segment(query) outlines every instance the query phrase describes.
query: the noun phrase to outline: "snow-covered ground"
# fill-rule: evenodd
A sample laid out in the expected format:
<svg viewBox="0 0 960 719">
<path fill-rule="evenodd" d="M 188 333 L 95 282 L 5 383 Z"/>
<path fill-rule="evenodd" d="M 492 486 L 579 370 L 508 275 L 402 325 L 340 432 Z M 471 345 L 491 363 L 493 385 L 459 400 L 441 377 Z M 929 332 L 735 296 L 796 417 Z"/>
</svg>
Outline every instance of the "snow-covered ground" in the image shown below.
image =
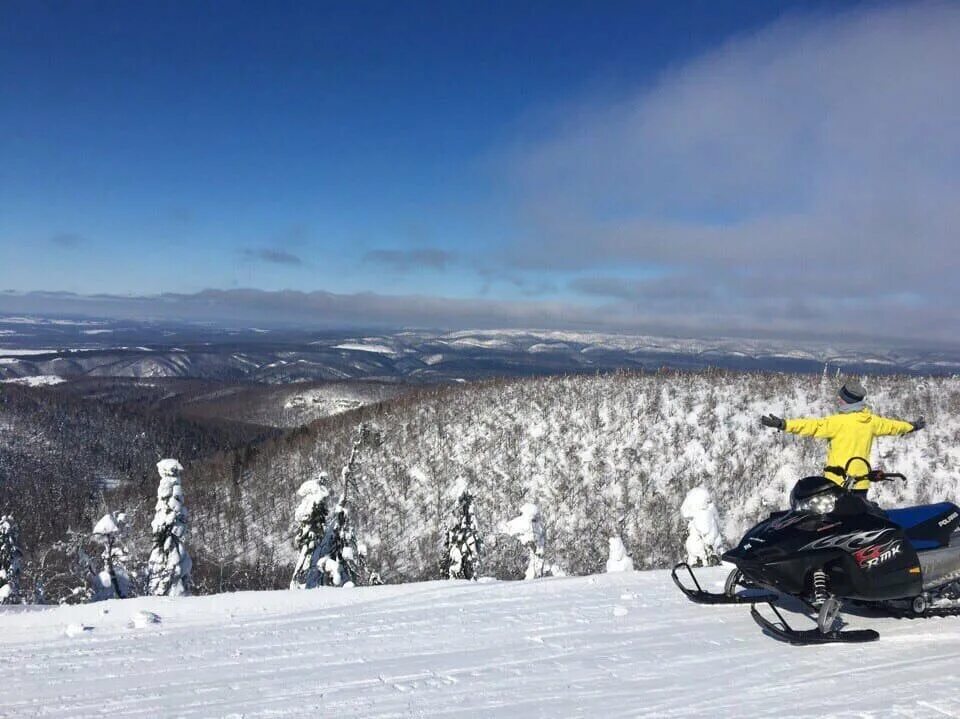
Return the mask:
<svg viewBox="0 0 960 719">
<path fill-rule="evenodd" d="M 348 343 L 343 343 L 334 346 L 334 349 L 369 352 L 381 354 L 391 354 L 395 353 L 395 349 L 386 345 L 378 344 Z"/>
<path fill-rule="evenodd" d="M 0 383 L 18 384 L 32 387 L 51 386 L 64 383 L 65 381 L 63 378 L 56 375 L 37 375 L 5 380 L 0 380 Z"/>
<path fill-rule="evenodd" d="M 789 647 L 763 635 L 743 607 L 701 607 L 688 602 L 674 589 L 667 572 L 653 571 L 506 583 L 435 582 L 371 588 L 242 593 L 179 599 L 145 598 L 60 608 L 0 608 L 0 717 L 552 717 L 847 717 L 852 718 L 960 716 L 960 696 L 956 691 L 960 645 L 960 619 L 899 620 L 849 616 L 851 626 L 872 626 L 882 634 L 879 642 L 856 646 Z M 717 568 L 705 572 L 707 585 L 720 585 L 725 572 Z M 162 621 L 152 625 L 141 612 L 155 612 Z"/>
<path fill-rule="evenodd" d="M 13 357 L 41 355 L 55 353 L 59 352 L 60 350 L 52 348 L 31 349 L 17 348 L 12 348 L 0 347 L 0 355 L 7 357 Z"/>
</svg>

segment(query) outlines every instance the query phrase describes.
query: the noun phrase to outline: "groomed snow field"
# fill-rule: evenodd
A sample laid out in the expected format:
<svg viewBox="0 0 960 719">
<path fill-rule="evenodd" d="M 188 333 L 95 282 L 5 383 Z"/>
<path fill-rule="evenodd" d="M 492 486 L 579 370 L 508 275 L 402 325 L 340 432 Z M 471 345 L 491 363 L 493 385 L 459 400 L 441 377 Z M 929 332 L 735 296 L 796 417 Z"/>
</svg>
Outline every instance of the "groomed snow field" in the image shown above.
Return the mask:
<svg viewBox="0 0 960 719">
<path fill-rule="evenodd" d="M 67 607 L 2 607 L 0 616 L 0 717 L 543 717 L 850 717 L 960 717 L 960 618 L 901 620 L 849 615 L 850 626 L 877 628 L 880 642 L 854 646 L 790 647 L 763 635 L 743 606 L 705 607 L 691 604 L 674 588 L 666 571 L 651 571 L 513 582 L 435 582 L 381 587 L 240 593 L 187 598 L 141 598 Z M 726 576 L 723 567 L 703 571 L 706 586 L 715 590 Z"/>
</svg>

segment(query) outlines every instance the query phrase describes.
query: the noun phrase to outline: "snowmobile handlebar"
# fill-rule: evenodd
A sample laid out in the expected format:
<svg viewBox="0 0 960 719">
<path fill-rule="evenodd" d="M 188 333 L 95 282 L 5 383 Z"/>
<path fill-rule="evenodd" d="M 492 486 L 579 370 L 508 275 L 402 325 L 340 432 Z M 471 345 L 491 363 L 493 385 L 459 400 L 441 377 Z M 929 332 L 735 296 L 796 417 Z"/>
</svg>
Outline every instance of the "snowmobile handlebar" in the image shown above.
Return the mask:
<svg viewBox="0 0 960 719">
<path fill-rule="evenodd" d="M 844 487 L 848 489 L 852 488 L 856 482 L 863 480 L 874 482 L 900 480 L 907 481 L 906 476 L 901 473 L 887 472 L 881 469 L 872 469 L 870 464 L 865 458 L 859 457 L 854 457 L 849 459 L 844 467 L 834 466 L 828 466 L 824 468 L 824 471 L 844 477 Z M 854 461 L 859 461 L 863 463 L 867 466 L 867 472 L 860 475 L 853 475 L 849 473 L 850 466 Z"/>
</svg>

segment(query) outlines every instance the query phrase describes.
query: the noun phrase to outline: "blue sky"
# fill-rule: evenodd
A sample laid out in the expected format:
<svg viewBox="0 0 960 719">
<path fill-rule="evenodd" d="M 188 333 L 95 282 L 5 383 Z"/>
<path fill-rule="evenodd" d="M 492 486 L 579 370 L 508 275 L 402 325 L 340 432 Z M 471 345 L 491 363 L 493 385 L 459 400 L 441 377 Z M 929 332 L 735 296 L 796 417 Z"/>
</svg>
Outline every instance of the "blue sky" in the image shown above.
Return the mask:
<svg viewBox="0 0 960 719">
<path fill-rule="evenodd" d="M 519 323 L 530 306 L 589 323 L 591 311 L 624 327 L 672 326 L 682 333 L 716 327 L 745 332 L 847 331 L 822 319 L 840 302 L 864 334 L 912 328 L 911 309 L 926 302 L 923 262 L 901 287 L 865 302 L 850 288 L 876 274 L 864 235 L 896 225 L 913 234 L 929 210 L 923 183 L 956 188 L 954 92 L 944 61 L 956 60 L 956 5 L 781 2 L 619 3 L 212 3 L 6 2 L 0 13 L 0 289 L 147 295 L 247 288 L 514 303 Z M 829 304 L 810 302 L 804 292 L 765 287 L 798 267 L 823 278 L 815 291 L 832 294 Z M 839 237 L 869 270 L 849 279 L 822 260 Z M 878 168 L 894 167 L 915 189 L 904 193 L 888 178 L 864 188 L 857 178 Z M 925 253 L 942 249 L 938 228 L 952 218 L 937 215 Z M 858 186 L 847 204 L 830 209 L 838 188 Z M 898 115 L 905 102 L 926 119 L 923 125 Z M 891 250 L 875 259 L 903 267 L 903 257 Z M 857 118 L 878 116 L 890 122 L 856 127 Z M 848 68 L 834 87 L 832 63 Z M 898 53 L 915 58 L 902 71 Z"/>
</svg>

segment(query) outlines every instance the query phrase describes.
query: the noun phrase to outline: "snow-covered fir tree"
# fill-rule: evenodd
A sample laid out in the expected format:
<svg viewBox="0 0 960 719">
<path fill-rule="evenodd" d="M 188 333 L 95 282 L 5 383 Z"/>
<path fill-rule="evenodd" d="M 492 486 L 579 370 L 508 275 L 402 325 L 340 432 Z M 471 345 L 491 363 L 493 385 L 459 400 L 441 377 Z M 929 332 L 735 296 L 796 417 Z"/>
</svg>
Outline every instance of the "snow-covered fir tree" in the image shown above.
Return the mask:
<svg viewBox="0 0 960 719">
<path fill-rule="evenodd" d="M 707 489 L 698 485 L 689 491 L 680 508 L 681 517 L 688 521 L 688 536 L 685 543 L 688 564 L 692 566 L 712 566 L 721 563 L 719 558 L 723 551 L 723 539 L 720 528 L 720 522 L 717 510 Z"/>
<path fill-rule="evenodd" d="M 300 501 L 294 515 L 297 525 L 294 539 L 294 543 L 298 551 L 298 558 L 290 585 L 290 589 L 308 589 L 317 587 L 321 582 L 320 569 L 317 564 L 321 556 L 321 545 L 325 536 L 328 515 L 327 502 L 329 491 L 326 485 L 329 476 L 322 471 L 317 478 L 304 482 L 297 491 Z"/>
<path fill-rule="evenodd" d="M 545 533 L 539 507 L 531 503 L 526 503 L 521 507 L 519 516 L 505 524 L 504 533 L 516 537 L 528 551 L 528 563 L 524 578 L 528 580 L 544 577 L 546 571 L 545 550 Z"/>
<path fill-rule="evenodd" d="M 634 567 L 632 558 L 628 555 L 621 537 L 611 537 L 609 540 L 609 555 L 606 564 L 606 570 L 608 573 L 633 571 Z"/>
<path fill-rule="evenodd" d="M 482 539 L 478 533 L 474 511 L 474 496 L 465 491 L 459 496 L 456 522 L 447 532 L 445 546 L 446 577 L 452 579 L 477 580 L 480 568 L 480 558 L 483 544 Z"/>
<path fill-rule="evenodd" d="M 366 554 L 365 547 L 358 543 L 351 521 L 348 507 L 339 503 L 335 508 L 321 547 L 317 565 L 321 573 L 321 584 L 326 586 L 351 587 L 363 583 L 366 571 Z"/>
<path fill-rule="evenodd" d="M 121 526 L 126 516 L 122 513 L 118 514 L 108 513 L 99 520 L 93 529 L 93 538 L 103 544 L 102 561 L 102 570 L 95 575 L 92 600 L 96 601 L 109 598 L 126 598 L 133 595 L 132 583 L 126 566 L 129 556 L 122 540 Z"/>
<path fill-rule="evenodd" d="M 12 516 L 4 515 L 0 517 L 0 604 L 12 604 L 20 601 L 20 582 L 22 555 L 22 550 L 20 543 L 19 529 Z"/>
<path fill-rule="evenodd" d="M 192 562 L 184 544 L 188 525 L 181 478 L 183 467 L 174 459 L 165 459 L 156 464 L 160 475 L 155 516 L 152 523 L 153 545 L 148 568 L 148 590 L 151 595 L 165 595 L 176 596 L 186 594 L 190 591 Z"/>
<path fill-rule="evenodd" d="M 320 558 L 317 563 L 321 573 L 321 584 L 328 586 L 355 586 L 364 582 L 367 574 L 365 544 L 358 542 L 352 519 L 350 507 L 350 498 L 356 491 L 356 478 L 361 462 L 363 448 L 380 443 L 380 431 L 366 423 L 360 423 L 356 428 L 348 461 L 341 471 L 342 493 L 334 510 L 320 549 Z"/>
</svg>

